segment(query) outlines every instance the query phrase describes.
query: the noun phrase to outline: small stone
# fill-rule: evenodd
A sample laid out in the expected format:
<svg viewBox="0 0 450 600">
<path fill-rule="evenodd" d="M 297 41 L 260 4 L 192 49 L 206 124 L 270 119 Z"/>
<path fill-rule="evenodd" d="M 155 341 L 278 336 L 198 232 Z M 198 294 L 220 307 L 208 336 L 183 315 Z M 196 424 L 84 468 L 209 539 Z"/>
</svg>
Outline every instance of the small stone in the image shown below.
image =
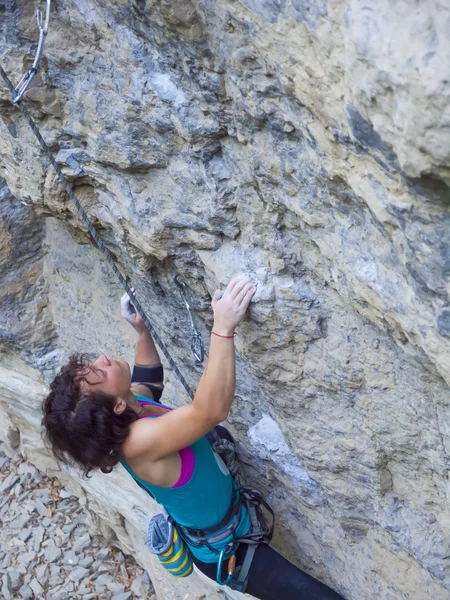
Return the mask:
<svg viewBox="0 0 450 600">
<path fill-rule="evenodd" d="M 15 473 L 11 473 L 11 474 L 6 477 L 6 478 L 0 486 L 0 494 L 5 494 L 19 481 L 20 477 Z"/>
<path fill-rule="evenodd" d="M 76 540 L 73 544 L 72 549 L 76 552 L 80 552 L 90 545 L 91 543 L 91 536 L 87 533 Z"/>
<path fill-rule="evenodd" d="M 149 581 L 147 574 L 143 574 L 145 575 L 135 577 L 135 578 L 131 586 L 131 589 L 134 594 L 138 596 L 147 597 L 148 594 L 153 591 L 152 587 Z"/>
<path fill-rule="evenodd" d="M 36 568 L 36 577 L 41 584 L 45 586 L 47 582 L 48 578 L 48 573 L 47 569 L 48 569 L 47 565 L 45 563 L 40 565 Z"/>
<path fill-rule="evenodd" d="M 42 543 L 45 532 L 45 531 L 44 527 L 38 526 L 34 531 L 33 533 L 34 537 L 34 549 L 37 553 L 39 551 Z"/>
<path fill-rule="evenodd" d="M 59 493 L 60 498 L 65 499 L 73 498 L 72 497 L 73 495 L 69 492 L 63 489 L 61 489 L 60 488 Z"/>
<path fill-rule="evenodd" d="M 79 581 L 88 575 L 89 575 L 89 570 L 83 567 L 78 567 L 74 569 L 69 573 L 69 579 L 70 577 L 71 581 L 77 582 Z"/>
<path fill-rule="evenodd" d="M 62 560 L 63 564 L 71 565 L 73 566 L 78 564 L 81 556 L 77 556 L 73 550 L 68 550 L 70 551 L 65 552 Z"/>
<path fill-rule="evenodd" d="M 36 595 L 40 595 L 43 594 L 44 591 L 42 587 L 39 583 L 36 578 L 33 578 L 29 585 L 32 590 Z"/>
<path fill-rule="evenodd" d="M 17 591 L 19 589 L 23 582 L 23 574 L 18 571 L 11 571 L 8 573 L 11 581 L 11 586 L 13 591 Z"/>
<path fill-rule="evenodd" d="M 76 528 L 78 526 L 75 524 L 67 524 L 69 525 L 64 525 L 62 529 L 64 533 L 66 533 L 70 535 Z"/>
<path fill-rule="evenodd" d="M 30 475 L 32 479 L 39 480 L 40 478 L 40 474 L 37 468 L 30 464 L 26 462 L 22 462 L 19 466 L 17 470 L 18 474 L 21 475 Z"/>
<path fill-rule="evenodd" d="M 7 573 L 3 575 L 2 580 L 1 593 L 2 591 L 2 598 L 4 598 L 4 600 L 12 600 L 13 596 L 13 589 L 11 580 L 10 575 Z"/>
<path fill-rule="evenodd" d="M 18 558 L 19 562 L 26 566 L 30 564 L 35 558 L 36 556 L 35 552 L 27 552 L 29 553 L 19 554 Z"/>
<path fill-rule="evenodd" d="M 88 556 L 79 561 L 79 565 L 83 567 L 88 568 L 92 565 L 94 561 L 92 557 Z"/>
<path fill-rule="evenodd" d="M 50 566 L 51 570 L 51 572 L 48 584 L 53 588 L 63 583 L 64 579 L 60 576 L 61 570 L 61 568 L 54 564 Z"/>
<path fill-rule="evenodd" d="M 69 599 L 69 595 L 67 591 L 62 588 L 56 588 L 53 590 L 48 591 L 47 600 L 67 600 Z"/>
<path fill-rule="evenodd" d="M 111 550 L 108 548 L 103 548 L 98 551 L 97 556 L 99 560 L 104 560 L 108 558 L 111 554 Z"/>
<path fill-rule="evenodd" d="M 109 583 L 107 583 L 107 586 L 108 590 L 114 594 L 119 594 L 124 592 L 125 588 L 125 586 L 115 581 Z"/>
<path fill-rule="evenodd" d="M 24 541 L 22 542 L 27 542 L 27 540 L 31 537 L 32 533 L 33 532 L 28 529 L 22 529 L 19 534 L 18 536 L 20 540 Z"/>
<path fill-rule="evenodd" d="M 111 600 L 127 600 L 131 597 L 132 593 L 133 592 L 126 592 L 122 593 L 112 596 Z"/>
<path fill-rule="evenodd" d="M 122 564 L 124 563 L 120 564 L 120 569 L 121 575 L 126 581 L 129 577 L 129 576 L 126 568 L 124 564 Z"/>
<path fill-rule="evenodd" d="M 48 518 L 49 514 L 46 507 L 43 503 L 38 497 L 34 502 L 35 507 L 39 515 L 43 517 Z"/>
<path fill-rule="evenodd" d="M 25 547 L 25 542 L 18 538 L 12 538 L 10 541 L 10 543 L 16 546 L 21 547 Z"/>
<path fill-rule="evenodd" d="M 45 553 L 44 552 L 45 556 L 47 562 L 50 563 L 54 562 L 61 557 L 62 553 L 60 549 L 58 548 L 53 544 L 46 548 Z"/>
<path fill-rule="evenodd" d="M 20 597 L 24 600 L 31 600 L 33 597 L 33 593 L 32 589 L 28 586 L 29 585 L 23 584 L 19 590 Z"/>
<path fill-rule="evenodd" d="M 105 586 L 107 586 L 109 590 L 109 585 L 108 584 L 114 583 L 114 579 L 108 574 L 101 574 L 95 581 L 95 589 L 98 591 L 100 587 Z"/>
</svg>

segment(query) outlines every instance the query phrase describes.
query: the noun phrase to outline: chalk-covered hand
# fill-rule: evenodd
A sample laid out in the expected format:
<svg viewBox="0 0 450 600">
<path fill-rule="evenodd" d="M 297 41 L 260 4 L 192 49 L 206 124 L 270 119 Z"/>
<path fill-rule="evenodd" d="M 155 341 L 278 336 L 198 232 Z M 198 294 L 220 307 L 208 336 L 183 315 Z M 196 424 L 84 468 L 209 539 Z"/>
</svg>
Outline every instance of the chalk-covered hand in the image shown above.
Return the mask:
<svg viewBox="0 0 450 600">
<path fill-rule="evenodd" d="M 217 290 L 214 295 L 212 301 L 212 306 L 214 313 L 214 324 L 213 331 L 221 335 L 232 335 L 236 327 L 244 317 L 250 301 L 256 290 L 257 282 L 255 278 L 247 273 L 233 278 L 224 292 Z"/>
<path fill-rule="evenodd" d="M 135 308 L 128 294 L 126 292 L 121 298 L 120 305 L 121 303 L 121 312 L 122 316 L 137 332 L 141 332 L 146 329 L 143 321 L 141 317 Z M 134 288 L 131 288 L 133 291 L 134 293 Z"/>
</svg>

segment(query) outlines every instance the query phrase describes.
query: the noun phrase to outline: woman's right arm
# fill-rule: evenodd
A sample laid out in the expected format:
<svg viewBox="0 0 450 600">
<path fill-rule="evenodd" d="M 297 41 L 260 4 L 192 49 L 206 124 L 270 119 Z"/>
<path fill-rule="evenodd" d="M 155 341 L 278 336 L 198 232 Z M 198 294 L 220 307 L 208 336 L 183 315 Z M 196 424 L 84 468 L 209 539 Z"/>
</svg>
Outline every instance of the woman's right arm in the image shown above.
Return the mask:
<svg viewBox="0 0 450 600">
<path fill-rule="evenodd" d="M 208 360 L 194 397 L 192 405 L 178 408 L 156 419 L 141 419 L 134 424 L 132 433 L 124 448 L 128 456 L 150 455 L 156 461 L 195 442 L 207 433 L 216 425 L 226 419 L 234 398 L 235 390 L 235 353 L 233 337 L 220 337 L 212 333 Z M 233 336 L 234 329 L 243 318 L 256 288 L 256 281 L 251 277 L 244 274 L 232 280 L 223 294 L 218 291 L 214 294 L 212 305 L 214 312 L 214 324 L 213 331 L 221 336 Z"/>
</svg>

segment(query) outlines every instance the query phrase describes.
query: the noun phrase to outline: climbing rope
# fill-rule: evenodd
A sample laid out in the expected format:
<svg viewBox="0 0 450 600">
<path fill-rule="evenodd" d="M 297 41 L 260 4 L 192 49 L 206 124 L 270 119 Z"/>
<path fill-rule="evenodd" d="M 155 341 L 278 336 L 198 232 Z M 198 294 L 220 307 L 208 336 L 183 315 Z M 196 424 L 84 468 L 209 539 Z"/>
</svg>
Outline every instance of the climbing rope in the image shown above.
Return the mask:
<svg viewBox="0 0 450 600">
<path fill-rule="evenodd" d="M 15 102 L 26 119 L 36 137 L 57 174 L 68 195 L 73 202 L 94 243 L 103 255 L 123 288 L 132 300 L 133 304 L 141 316 L 145 325 L 160 348 L 174 372 L 180 381 L 189 396 L 193 401 L 194 394 L 178 367 L 172 358 L 163 342 L 152 326 L 135 294 L 130 285 L 127 278 L 122 274 L 115 263 L 111 253 L 100 238 L 75 194 L 66 179 L 33 120 L 20 99 L 16 100 L 17 92 L 0 64 L 0 75 L 13 95 Z"/>
</svg>

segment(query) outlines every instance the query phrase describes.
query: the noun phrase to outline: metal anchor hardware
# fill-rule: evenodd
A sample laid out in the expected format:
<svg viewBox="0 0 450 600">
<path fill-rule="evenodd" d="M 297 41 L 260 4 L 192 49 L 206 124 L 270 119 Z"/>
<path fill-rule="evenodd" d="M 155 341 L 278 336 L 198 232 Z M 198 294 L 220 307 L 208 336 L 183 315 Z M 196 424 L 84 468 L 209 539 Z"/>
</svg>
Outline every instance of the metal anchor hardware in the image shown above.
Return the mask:
<svg viewBox="0 0 450 600">
<path fill-rule="evenodd" d="M 39 40 L 35 58 L 32 66 L 26 74 L 22 78 L 14 90 L 12 98 L 13 105 L 20 101 L 38 70 L 43 51 L 44 43 L 47 35 L 50 17 L 51 4 L 51 0 L 46 0 L 46 15 L 44 20 L 43 12 L 41 8 L 42 0 L 37 10 L 37 22 L 40 32 Z"/>
<path fill-rule="evenodd" d="M 174 281 L 179 288 L 188 313 L 193 333 L 192 336 L 191 348 L 196 364 L 203 364 L 205 356 L 205 352 L 203 339 L 199 331 L 197 330 L 189 302 L 185 283 L 181 281 L 180 277 L 178 274 L 174 279 Z"/>
</svg>

